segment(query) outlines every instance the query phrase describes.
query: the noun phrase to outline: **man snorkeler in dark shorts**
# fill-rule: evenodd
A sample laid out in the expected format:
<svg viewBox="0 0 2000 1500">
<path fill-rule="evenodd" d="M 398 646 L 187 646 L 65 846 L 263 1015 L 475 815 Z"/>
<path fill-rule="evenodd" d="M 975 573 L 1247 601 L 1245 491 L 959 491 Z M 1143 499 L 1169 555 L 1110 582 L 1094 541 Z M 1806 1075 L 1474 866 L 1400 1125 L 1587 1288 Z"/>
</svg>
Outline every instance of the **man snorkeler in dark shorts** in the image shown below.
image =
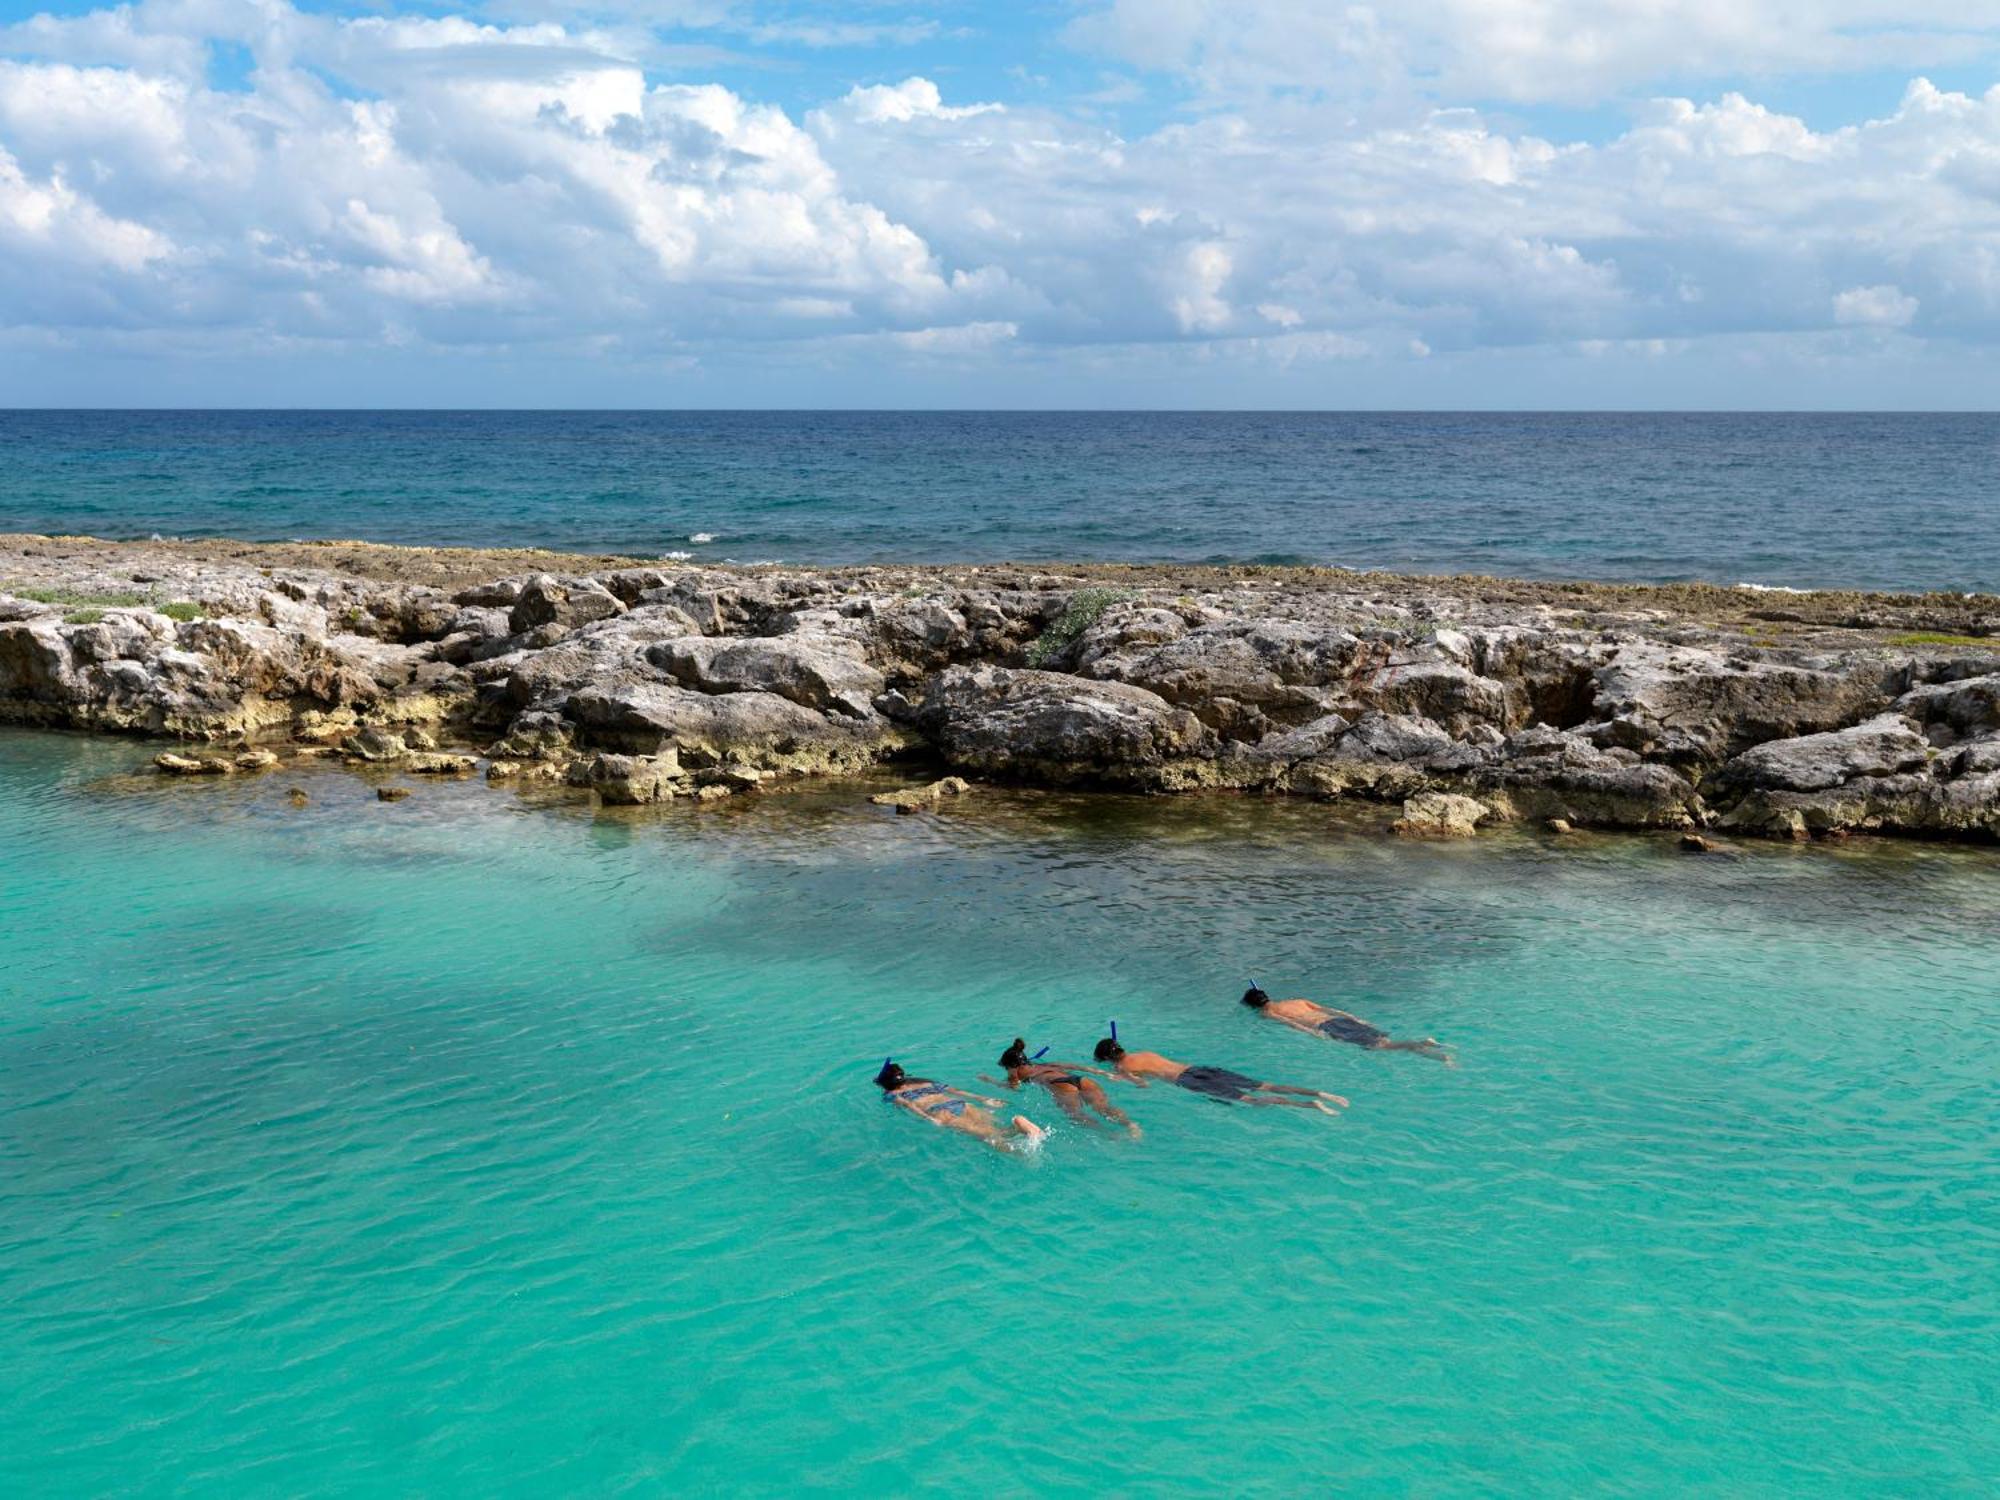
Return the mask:
<svg viewBox="0 0 2000 1500">
<path fill-rule="evenodd" d="M 1242 1003 L 1269 1018 L 1296 1029 L 1371 1050 L 1409 1051 L 1453 1065 L 1451 1054 L 1433 1037 L 1414 1041 L 1393 1039 L 1382 1029 L 1350 1013 L 1332 1009 L 1304 999 L 1271 999 L 1262 989 L 1252 986 L 1242 997 Z"/>
<path fill-rule="evenodd" d="M 1349 1103 L 1345 1097 L 1319 1090 L 1264 1082 L 1224 1068 L 1184 1064 L 1150 1051 L 1128 1051 L 1114 1038 L 1106 1037 L 1095 1046 L 1094 1058 L 1115 1068 L 1115 1075 L 1139 1087 L 1148 1087 L 1155 1078 L 1212 1098 L 1256 1106 L 1278 1106 L 1315 1109 L 1330 1115 Z"/>
</svg>

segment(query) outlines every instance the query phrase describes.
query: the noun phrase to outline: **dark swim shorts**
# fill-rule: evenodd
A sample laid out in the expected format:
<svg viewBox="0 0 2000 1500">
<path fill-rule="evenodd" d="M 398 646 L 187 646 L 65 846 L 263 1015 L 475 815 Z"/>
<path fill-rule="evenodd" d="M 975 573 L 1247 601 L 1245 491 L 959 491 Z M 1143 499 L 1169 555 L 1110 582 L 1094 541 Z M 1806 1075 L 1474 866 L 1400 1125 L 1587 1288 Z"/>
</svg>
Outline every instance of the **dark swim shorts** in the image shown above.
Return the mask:
<svg viewBox="0 0 2000 1500">
<path fill-rule="evenodd" d="M 1322 1022 L 1318 1029 L 1332 1039 L 1364 1047 L 1371 1047 L 1387 1038 L 1387 1033 L 1370 1024 L 1351 1017 L 1335 1017 Z"/>
<path fill-rule="evenodd" d="M 1224 1068 L 1204 1066 L 1190 1066 L 1183 1071 L 1175 1081 L 1185 1089 L 1222 1100 L 1238 1100 L 1259 1088 L 1261 1081 Z"/>
</svg>

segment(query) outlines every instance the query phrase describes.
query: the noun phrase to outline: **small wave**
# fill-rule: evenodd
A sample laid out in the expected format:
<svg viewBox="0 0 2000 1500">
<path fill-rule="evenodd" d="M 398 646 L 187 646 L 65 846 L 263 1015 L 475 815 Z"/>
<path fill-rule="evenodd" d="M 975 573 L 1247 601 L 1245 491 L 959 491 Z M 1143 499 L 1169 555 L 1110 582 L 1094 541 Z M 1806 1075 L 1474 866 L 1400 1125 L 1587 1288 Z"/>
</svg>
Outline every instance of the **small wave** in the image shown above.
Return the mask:
<svg viewBox="0 0 2000 1500">
<path fill-rule="evenodd" d="M 1772 593 L 1796 595 L 1812 594 L 1816 590 L 1779 585 L 1773 585 L 1750 582 L 1738 582 L 1734 587 L 1740 590 L 1761 593 Z"/>
<path fill-rule="evenodd" d="M 714 542 L 716 538 L 715 534 L 707 532 L 697 532 L 689 536 L 688 541 L 693 544 L 706 544 Z"/>
<path fill-rule="evenodd" d="M 683 550 L 674 550 L 661 554 L 662 560 L 675 561 L 687 561 L 693 557 L 693 553 Z"/>
</svg>

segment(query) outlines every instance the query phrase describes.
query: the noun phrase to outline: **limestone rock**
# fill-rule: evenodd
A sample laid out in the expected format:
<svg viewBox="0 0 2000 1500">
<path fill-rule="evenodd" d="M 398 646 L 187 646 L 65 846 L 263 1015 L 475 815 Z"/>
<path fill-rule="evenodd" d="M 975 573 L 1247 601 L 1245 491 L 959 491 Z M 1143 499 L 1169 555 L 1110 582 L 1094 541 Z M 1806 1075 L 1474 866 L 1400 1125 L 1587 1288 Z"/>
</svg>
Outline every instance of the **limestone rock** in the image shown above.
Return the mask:
<svg viewBox="0 0 2000 1500">
<path fill-rule="evenodd" d="M 1401 817 L 1391 825 L 1391 831 L 1402 836 L 1449 838 L 1473 837 L 1480 823 L 1491 816 L 1491 810 L 1482 802 L 1462 795 L 1432 792 L 1411 797 L 1404 802 Z"/>
<path fill-rule="evenodd" d="M 570 785 L 592 790 L 607 804 L 639 805 L 671 800 L 684 786 L 678 756 L 670 751 L 656 756 L 635 756 L 601 753 L 581 759 L 571 766 L 567 778 Z"/>
<path fill-rule="evenodd" d="M 381 786 L 375 790 L 378 801 L 389 802 L 399 801 L 408 798 L 411 794 L 410 788 L 398 785 Z"/>
<path fill-rule="evenodd" d="M 987 774 L 1026 777 L 1057 783 L 1089 783 L 1160 788 L 1199 783 L 1201 762 L 1212 760 L 1217 744 L 1215 734 L 1188 710 L 1175 708 L 1153 692 L 1121 683 L 1087 681 L 1052 672 L 990 667 L 953 667 L 932 679 L 920 718 L 949 762 Z"/>
<path fill-rule="evenodd" d="M 399 764 L 399 768 L 414 774 L 435 775 L 467 775 L 477 769 L 477 758 L 466 754 L 434 751 L 415 753 Z"/>
<path fill-rule="evenodd" d="M 864 718 L 873 717 L 872 699 L 887 686 L 884 675 L 861 658 L 854 644 L 826 635 L 795 634 L 738 640 L 697 636 L 664 642 L 646 649 L 646 658 L 681 684 L 711 693 L 768 692 L 806 708 Z"/>
<path fill-rule="evenodd" d="M 232 761 L 216 756 L 189 757 L 166 751 L 154 757 L 154 765 L 165 774 L 184 776 L 199 775 L 228 775 L 234 768 Z"/>
<path fill-rule="evenodd" d="M 509 625 L 515 635 L 552 627 L 562 632 L 624 613 L 627 606 L 610 590 L 592 580 L 561 580 L 543 573 L 527 579 L 511 609 Z"/>
<path fill-rule="evenodd" d="M 667 683 L 637 682 L 613 687 L 587 689 L 570 698 L 565 711 L 589 743 L 628 753 L 650 755 L 674 748 L 688 765 L 699 767 L 733 762 L 768 770 L 824 772 L 859 768 L 898 742 L 884 723 L 830 718 L 770 693 L 746 691 L 715 695 Z"/>
<path fill-rule="evenodd" d="M 1893 712 L 1841 730 L 1766 742 L 1740 754 L 1723 767 L 1718 777 L 1720 784 L 1762 790 L 1815 791 L 1841 785 L 1860 777 L 1884 777 L 1925 767 L 1932 753 L 1930 744 L 1911 722 Z"/>
<path fill-rule="evenodd" d="M 1224 621 L 1188 632 L 1177 614 L 1123 606 L 1108 613 L 1080 642 L 1078 671 L 1086 677 L 1136 685 L 1192 711 L 1216 728 L 1229 728 L 1233 722 L 1257 729 L 1269 722 L 1298 724 L 1320 716 L 1348 699 L 1362 643 L 1351 634 L 1284 622 Z"/>
<path fill-rule="evenodd" d="M 346 754 L 356 759 L 372 763 L 385 763 L 403 760 L 410 754 L 409 748 L 401 734 L 381 727 L 373 726 L 363 729 L 345 741 L 343 748 Z"/>
<path fill-rule="evenodd" d="M 722 786 L 733 792 L 757 790 L 770 779 L 771 773 L 747 765 L 727 764 L 702 769 L 693 773 L 693 781 L 698 786 Z"/>
<path fill-rule="evenodd" d="M 1913 689 L 1895 702 L 1897 712 L 1922 724 L 1943 724 L 1960 733 L 1969 733 L 2000 728 L 2000 674 L 1986 674 L 1966 679 L 1926 684 Z"/>
<path fill-rule="evenodd" d="M 1627 589 L 1219 569 L 1117 575 L 1050 567 L 801 569 L 646 566 L 494 578 L 466 587 L 444 554 L 263 567 L 256 550 L 0 537 L 0 573 L 14 589 L 127 594 L 135 583 L 192 609 L 106 608 L 97 619 L 0 596 L 0 721 L 168 736 L 227 748 L 177 758 L 224 775 L 249 745 L 342 746 L 372 764 L 455 774 L 473 765 L 437 741 L 488 744 L 494 780 L 545 783 L 598 753 L 643 758 L 677 752 L 689 791 L 748 789 L 773 775 L 841 773 L 917 748 L 968 770 L 1029 781 L 1169 791 L 1214 787 L 1401 803 L 1432 794 L 1473 798 L 1494 816 L 1609 827 L 1726 828 L 1773 838 L 1872 830 L 1955 838 L 2000 838 L 2000 647 L 1899 645 L 1881 629 L 1984 637 L 2000 627 L 1990 602 L 1877 598 L 1799 602 L 1791 646 L 1745 629 L 1737 603 Z M 1089 589 L 1118 596 L 1057 657 L 1067 673 L 1008 667 Z"/>
<path fill-rule="evenodd" d="M 573 747 L 573 727 L 558 711 L 526 711 L 513 719 L 505 736 L 490 748 L 494 756 L 506 759 L 531 761 L 557 758 L 567 754 Z"/>
<path fill-rule="evenodd" d="M 1596 672 L 1595 715 L 1609 725 L 1610 742 L 1671 763 L 1714 763 L 1763 741 L 1829 731 L 1886 705 L 1879 678 L 1861 672 L 1836 671 L 1793 662 L 1732 653 L 1716 647 L 1633 641 L 1621 644 L 1612 660 Z"/>
<path fill-rule="evenodd" d="M 936 809 L 944 799 L 962 796 L 971 792 L 970 784 L 960 777 L 949 776 L 920 787 L 906 787 L 894 791 L 872 794 L 869 800 L 874 805 L 892 807 L 900 815 Z"/>
</svg>

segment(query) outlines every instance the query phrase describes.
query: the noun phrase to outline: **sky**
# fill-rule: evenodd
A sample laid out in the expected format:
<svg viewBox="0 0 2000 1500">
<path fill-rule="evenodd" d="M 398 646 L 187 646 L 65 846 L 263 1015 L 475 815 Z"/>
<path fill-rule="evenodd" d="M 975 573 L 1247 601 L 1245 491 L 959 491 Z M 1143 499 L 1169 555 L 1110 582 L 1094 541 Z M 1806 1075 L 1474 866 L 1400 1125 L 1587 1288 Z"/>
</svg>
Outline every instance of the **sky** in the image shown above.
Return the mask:
<svg viewBox="0 0 2000 1500">
<path fill-rule="evenodd" d="M 481 4 L 170 0 L 40 7 L 0 0 L 0 405 L 457 407 L 1976 408 L 2000 406 L 2000 6 L 1989 0 L 1145 0 L 790 0 L 495 0 Z"/>
</svg>

